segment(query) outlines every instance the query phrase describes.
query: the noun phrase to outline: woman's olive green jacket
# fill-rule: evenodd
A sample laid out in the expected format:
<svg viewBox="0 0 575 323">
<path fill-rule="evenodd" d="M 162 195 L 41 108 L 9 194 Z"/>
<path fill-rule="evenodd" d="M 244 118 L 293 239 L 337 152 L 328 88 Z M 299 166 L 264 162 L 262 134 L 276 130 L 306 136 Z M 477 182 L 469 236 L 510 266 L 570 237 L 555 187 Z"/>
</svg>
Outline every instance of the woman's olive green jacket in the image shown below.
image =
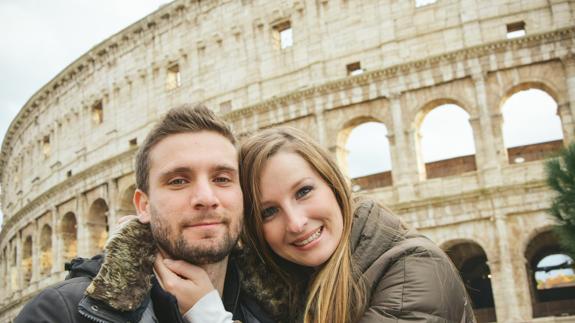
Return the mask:
<svg viewBox="0 0 575 323">
<path fill-rule="evenodd" d="M 363 273 L 368 293 L 368 305 L 360 322 L 475 322 L 470 301 L 458 272 L 446 254 L 429 239 L 404 226 L 398 218 L 386 209 L 371 201 L 366 201 L 359 204 L 355 211 L 351 238 L 353 259 L 359 270 Z"/>
<path fill-rule="evenodd" d="M 366 308 L 358 322 L 425 322 L 448 323 L 475 323 L 471 304 L 458 272 L 446 254 L 429 239 L 402 224 L 399 218 L 373 201 L 361 201 L 355 209 L 351 237 L 352 256 L 354 264 L 359 271 L 366 287 Z M 305 300 L 305 292 L 296 293 L 296 299 L 289 302 L 288 288 L 273 270 L 262 264 L 253 264 L 254 258 L 248 250 L 240 267 L 243 273 L 242 288 L 251 295 L 279 322 L 295 322 L 302 319 Z M 295 290 L 304 291 L 296 286 Z"/>
</svg>

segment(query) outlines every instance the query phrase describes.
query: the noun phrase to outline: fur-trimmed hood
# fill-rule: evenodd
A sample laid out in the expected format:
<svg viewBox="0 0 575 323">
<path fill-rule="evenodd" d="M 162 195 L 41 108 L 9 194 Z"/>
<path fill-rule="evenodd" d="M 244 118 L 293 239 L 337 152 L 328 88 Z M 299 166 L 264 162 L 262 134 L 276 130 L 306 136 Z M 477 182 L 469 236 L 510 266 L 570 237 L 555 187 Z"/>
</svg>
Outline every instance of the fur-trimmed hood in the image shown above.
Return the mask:
<svg viewBox="0 0 575 323">
<path fill-rule="evenodd" d="M 153 264 L 157 250 L 149 224 L 140 223 L 136 218 L 123 223 L 108 241 L 104 251 L 105 256 L 104 262 L 96 276 L 86 290 L 86 295 L 104 303 L 115 309 L 123 312 L 132 311 L 139 307 L 150 290 L 152 285 L 151 280 L 153 276 Z"/>
</svg>

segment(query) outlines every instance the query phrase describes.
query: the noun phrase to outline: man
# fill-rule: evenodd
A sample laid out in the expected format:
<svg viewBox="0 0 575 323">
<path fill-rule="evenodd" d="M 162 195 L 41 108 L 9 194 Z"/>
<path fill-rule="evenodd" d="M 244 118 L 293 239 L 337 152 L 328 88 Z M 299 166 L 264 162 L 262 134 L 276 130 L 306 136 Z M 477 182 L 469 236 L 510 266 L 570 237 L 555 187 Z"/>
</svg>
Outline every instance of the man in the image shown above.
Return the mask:
<svg viewBox="0 0 575 323">
<path fill-rule="evenodd" d="M 233 259 L 229 256 L 239 237 L 243 218 L 243 198 L 239 181 L 237 152 L 235 146 L 235 138 L 227 125 L 206 108 L 201 106 L 192 108 L 184 106 L 172 110 L 158 123 L 145 140 L 136 157 L 136 189 L 134 202 L 141 221 L 150 223 L 151 233 L 160 253 L 154 265 L 159 283 L 155 280 L 148 297 L 132 311 L 124 312 L 115 309 L 98 299 L 90 298 L 92 277 L 78 277 L 67 280 L 45 290 L 27 304 L 17 318 L 16 322 L 119 322 L 183 322 L 182 315 L 189 321 L 209 321 L 216 318 L 200 317 L 206 313 L 223 313 L 219 299 L 215 302 L 209 300 L 221 295 L 225 310 L 233 315 L 233 319 L 248 322 L 268 321 L 267 317 L 251 299 L 240 292 L 238 272 Z M 102 260 L 95 260 L 73 264 L 72 276 L 91 276 Z M 114 269 L 127 276 L 123 271 L 140 270 L 130 263 L 122 263 Z M 203 280 L 187 281 L 185 271 L 196 270 L 192 277 L 208 276 Z M 188 299 L 186 289 L 193 289 L 197 299 Z M 203 304 L 194 318 L 195 305 L 199 301 Z M 111 294 L 121 294 L 112 286 Z M 231 317 L 222 317 L 218 319 L 230 321 Z M 88 275 L 74 274 L 88 271 Z"/>
</svg>

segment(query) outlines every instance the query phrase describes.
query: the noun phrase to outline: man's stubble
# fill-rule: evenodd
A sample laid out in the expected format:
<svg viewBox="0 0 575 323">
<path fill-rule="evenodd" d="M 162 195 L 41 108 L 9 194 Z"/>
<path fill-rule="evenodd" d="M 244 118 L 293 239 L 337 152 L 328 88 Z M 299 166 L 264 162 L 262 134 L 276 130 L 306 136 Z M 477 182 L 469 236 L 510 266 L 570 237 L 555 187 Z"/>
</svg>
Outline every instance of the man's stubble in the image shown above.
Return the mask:
<svg viewBox="0 0 575 323">
<path fill-rule="evenodd" d="M 235 222 L 231 219 L 222 219 L 227 229 L 222 237 L 217 241 L 201 241 L 207 239 L 202 239 L 194 241 L 187 241 L 178 228 L 178 232 L 172 232 L 164 217 L 152 206 L 150 207 L 151 219 L 150 223 L 153 236 L 160 248 L 168 254 L 173 260 L 182 260 L 195 265 L 213 264 L 222 261 L 231 251 L 238 241 L 242 224 L 241 214 L 239 220 Z M 214 218 L 214 216 L 206 215 L 201 218 Z"/>
</svg>

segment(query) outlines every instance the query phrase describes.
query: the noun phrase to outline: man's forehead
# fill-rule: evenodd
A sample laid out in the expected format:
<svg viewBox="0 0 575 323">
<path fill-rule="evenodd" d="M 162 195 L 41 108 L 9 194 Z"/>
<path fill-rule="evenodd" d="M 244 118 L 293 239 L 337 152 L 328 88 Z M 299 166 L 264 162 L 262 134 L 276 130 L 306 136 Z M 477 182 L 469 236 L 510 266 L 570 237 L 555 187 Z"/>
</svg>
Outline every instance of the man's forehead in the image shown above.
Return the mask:
<svg viewBox="0 0 575 323">
<path fill-rule="evenodd" d="M 157 142 L 152 148 L 149 155 L 151 168 L 157 166 L 162 168 L 169 167 L 186 167 L 193 163 L 210 164 L 214 167 L 225 167 L 234 169 L 238 169 L 238 156 L 237 149 L 228 138 L 216 132 L 210 131 L 202 131 L 198 132 L 190 132 L 170 135 Z"/>
</svg>

